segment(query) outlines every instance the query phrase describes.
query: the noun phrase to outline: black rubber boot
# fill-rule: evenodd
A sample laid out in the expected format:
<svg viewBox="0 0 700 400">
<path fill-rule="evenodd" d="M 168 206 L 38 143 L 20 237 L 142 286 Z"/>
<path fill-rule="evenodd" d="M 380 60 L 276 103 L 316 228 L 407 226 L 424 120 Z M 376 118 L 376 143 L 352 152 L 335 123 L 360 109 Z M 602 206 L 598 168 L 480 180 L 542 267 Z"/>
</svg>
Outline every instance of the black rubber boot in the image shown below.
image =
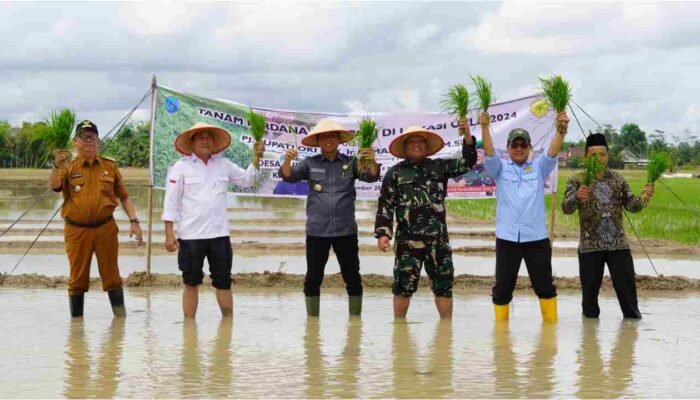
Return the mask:
<svg viewBox="0 0 700 400">
<path fill-rule="evenodd" d="M 349 314 L 353 316 L 357 316 L 361 315 L 362 309 L 362 297 L 361 295 L 359 296 L 349 296 Z"/>
<path fill-rule="evenodd" d="M 108 291 L 108 294 L 114 316 L 122 317 L 126 316 L 126 311 L 124 301 L 124 296 L 123 289 L 121 287 Z"/>
<path fill-rule="evenodd" d="M 84 304 L 84 293 L 80 293 L 82 294 L 77 294 L 69 295 L 69 303 L 71 316 L 74 318 L 83 316 Z"/>
</svg>

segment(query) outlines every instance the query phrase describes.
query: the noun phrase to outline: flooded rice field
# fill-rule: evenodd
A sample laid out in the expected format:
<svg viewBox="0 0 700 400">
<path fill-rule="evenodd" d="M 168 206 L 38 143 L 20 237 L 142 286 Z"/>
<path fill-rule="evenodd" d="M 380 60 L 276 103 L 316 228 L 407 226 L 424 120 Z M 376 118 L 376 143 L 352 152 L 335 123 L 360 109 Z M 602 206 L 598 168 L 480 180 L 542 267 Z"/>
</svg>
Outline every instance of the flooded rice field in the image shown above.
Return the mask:
<svg viewBox="0 0 700 400">
<path fill-rule="evenodd" d="M 242 284 L 235 283 L 234 318 L 222 320 L 212 292 L 206 285 L 201 292 L 197 320 L 182 322 L 181 307 L 179 284 L 176 255 L 163 251 L 162 192 L 155 190 L 152 271 L 163 279 L 152 288 L 126 287 L 127 319 L 112 319 L 106 294 L 95 288 L 86 295 L 85 319 L 71 322 L 64 284 L 46 284 L 60 289 L 32 289 L 43 277 L 31 276 L 15 286 L 0 277 L 0 318 L 4 328 L 0 332 L 0 398 L 221 397 L 252 398 L 505 398 L 528 397 L 543 398 L 700 397 L 700 381 L 693 377 L 700 364 L 700 291 L 681 288 L 698 286 L 696 281 L 684 286 L 640 276 L 640 297 L 641 321 L 623 321 L 608 281 L 601 295 L 601 320 L 582 320 L 580 313 L 580 293 L 572 284 L 578 275 L 577 238 L 565 234 L 554 241 L 553 273 L 563 279 L 559 296 L 559 324 L 542 324 L 536 299 L 529 289 L 516 291 L 509 324 L 494 323 L 489 291 L 495 264 L 493 226 L 466 224 L 451 217 L 449 223 L 456 275 L 473 274 L 474 281 L 455 290 L 454 321 L 440 323 L 428 287 L 421 287 L 413 300 L 407 322 L 394 323 L 391 311 L 392 296 L 387 288 L 393 265 L 393 255 L 375 250 L 376 240 L 372 237 L 375 202 L 357 202 L 362 273 L 367 275 L 363 317 L 347 318 L 347 300 L 337 275 L 323 293 L 320 319 L 306 319 L 300 281 L 307 267 L 304 252 L 304 200 L 230 196 L 228 205 L 234 251 L 233 272 L 241 277 Z M 0 274 L 37 274 L 47 277 L 65 277 L 69 269 L 63 246 L 63 222 L 58 218 L 46 225 L 60 203 L 59 195 L 45 194 L 45 185 L 3 182 L 0 192 L 0 233 L 31 207 L 22 220 L 0 238 Z M 649 245 L 654 266 L 633 246 L 637 275 L 661 275 L 700 279 L 700 256 L 695 248 L 673 248 Z M 114 214 L 120 227 L 120 268 L 122 277 L 146 270 L 146 249 L 134 247 L 122 209 Z M 146 187 L 129 187 L 141 220 L 146 222 Z M 338 262 L 331 254 L 325 274 L 338 274 Z M 271 271 L 256 283 L 250 274 Z M 22 256 L 36 238 L 32 251 L 18 264 Z M 97 277 L 96 261 L 90 275 Z"/>
<path fill-rule="evenodd" d="M 306 319 L 301 292 L 236 291 L 233 319 L 221 319 L 212 290 L 202 290 L 196 322 L 182 322 L 179 290 L 127 290 L 126 299 L 129 314 L 126 319 L 112 319 L 105 293 L 88 292 L 84 321 L 70 321 L 65 291 L 57 290 L 2 289 L 0 319 L 13 329 L 0 329 L 0 398 L 123 397 L 352 398 L 476 398 L 555 397 L 604 398 L 637 397 L 690 398 L 700 396 L 700 383 L 693 372 L 700 368 L 700 297 L 693 295 L 640 298 L 643 321 L 622 321 L 615 297 L 601 296 L 601 320 L 585 320 L 580 317 L 578 295 L 559 295 L 559 324 L 541 324 L 535 296 L 517 295 L 509 324 L 493 323 L 490 298 L 482 294 L 456 295 L 454 321 L 439 323 L 431 295 L 423 291 L 414 297 L 406 324 L 392 322 L 390 293 L 367 292 L 362 319 L 348 319 L 346 295 L 337 291 L 323 292 L 320 319 Z"/>
</svg>

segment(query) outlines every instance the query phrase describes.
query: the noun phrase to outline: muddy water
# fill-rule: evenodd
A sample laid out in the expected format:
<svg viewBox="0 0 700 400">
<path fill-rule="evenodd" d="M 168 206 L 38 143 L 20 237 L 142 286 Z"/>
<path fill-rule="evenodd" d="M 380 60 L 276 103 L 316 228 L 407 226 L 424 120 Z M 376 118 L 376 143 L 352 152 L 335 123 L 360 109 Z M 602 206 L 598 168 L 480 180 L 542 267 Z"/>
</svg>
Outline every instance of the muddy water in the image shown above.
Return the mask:
<svg viewBox="0 0 700 400">
<path fill-rule="evenodd" d="M 303 253 L 298 255 L 261 255 L 253 257 L 240 256 L 234 252 L 233 273 L 248 272 L 280 271 L 292 274 L 304 274 L 306 270 L 306 259 Z M 35 273 L 49 276 L 63 276 L 68 275 L 69 268 L 66 256 L 59 254 L 49 254 L 45 255 L 27 255 L 14 273 L 25 274 Z M 495 267 L 495 257 L 467 256 L 457 254 L 453 256 L 455 274 L 493 275 Z M 700 278 L 700 260 L 655 259 L 654 264 L 659 274 L 670 276 L 682 276 L 696 279 Z M 391 255 L 382 256 L 360 255 L 361 272 L 367 274 L 391 275 L 394 261 Z M 553 275 L 561 277 L 578 277 L 578 259 L 574 257 L 552 257 Z M 177 255 L 157 255 L 152 257 L 151 272 L 156 273 L 177 273 Z M 125 276 L 133 272 L 145 270 L 145 256 L 119 255 L 120 275 Z M 9 273 L 23 254 L 0 254 L 0 273 Z M 654 270 L 647 259 L 635 258 L 635 269 L 637 274 L 655 276 Z M 325 269 L 326 274 L 340 272 L 340 266 L 332 254 Z M 98 272 L 96 259 L 92 261 L 91 276 L 98 277 Z M 528 275 L 524 262 L 520 269 L 520 276 Z M 205 264 L 205 271 L 209 268 Z"/>
<path fill-rule="evenodd" d="M 221 320 L 212 291 L 203 290 L 196 323 L 183 323 L 180 314 L 180 291 L 129 290 L 126 295 L 129 316 L 124 320 L 111 319 L 105 293 L 89 292 L 86 299 L 86 316 L 83 322 L 70 322 L 63 290 L 28 290 L 10 289 L 0 291 L 0 319 L 13 329 L 0 329 L 0 397 L 235 397 L 242 398 L 411 397 L 415 398 L 534 397 L 540 398 L 687 397 L 700 397 L 700 384 L 694 373 L 700 366 L 700 311 L 700 298 L 696 295 L 639 299 L 645 318 L 638 322 L 621 321 L 615 298 L 601 297 L 601 321 L 581 320 L 578 296 L 560 295 L 560 322 L 556 325 L 541 325 L 535 298 L 528 296 L 516 297 L 509 325 L 495 325 L 489 297 L 480 295 L 456 296 L 454 322 L 439 324 L 431 296 L 422 293 L 413 299 L 407 323 L 394 324 L 390 315 L 391 295 L 367 293 L 362 319 L 348 320 L 346 297 L 340 292 L 324 292 L 320 320 L 306 320 L 301 293 L 283 291 L 268 293 L 249 291 L 236 294 L 233 320 Z"/>
</svg>

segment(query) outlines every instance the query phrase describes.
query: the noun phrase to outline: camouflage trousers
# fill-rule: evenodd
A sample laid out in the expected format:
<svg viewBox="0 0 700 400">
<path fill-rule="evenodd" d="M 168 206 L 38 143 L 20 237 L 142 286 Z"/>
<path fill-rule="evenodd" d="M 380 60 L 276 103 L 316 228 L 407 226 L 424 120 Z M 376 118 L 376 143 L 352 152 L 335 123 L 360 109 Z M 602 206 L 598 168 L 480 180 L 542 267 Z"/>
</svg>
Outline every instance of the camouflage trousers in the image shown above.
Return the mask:
<svg viewBox="0 0 700 400">
<path fill-rule="evenodd" d="M 418 285 L 422 266 L 425 265 L 425 269 L 432 284 L 432 290 L 435 296 L 444 297 L 452 297 L 452 292 L 454 277 L 454 271 L 451 248 L 447 238 L 441 238 L 427 241 L 419 240 L 396 240 L 395 245 L 395 262 L 393 271 L 394 279 L 392 291 L 395 296 L 410 297 L 416 292 Z"/>
</svg>

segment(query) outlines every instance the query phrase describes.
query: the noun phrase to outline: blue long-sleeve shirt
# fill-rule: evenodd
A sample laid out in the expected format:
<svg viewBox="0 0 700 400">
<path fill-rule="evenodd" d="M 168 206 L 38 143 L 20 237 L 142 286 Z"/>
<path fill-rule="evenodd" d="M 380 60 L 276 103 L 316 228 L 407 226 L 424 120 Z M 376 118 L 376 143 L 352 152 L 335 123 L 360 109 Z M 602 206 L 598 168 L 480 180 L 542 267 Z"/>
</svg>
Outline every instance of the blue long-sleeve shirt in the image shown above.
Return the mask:
<svg viewBox="0 0 700 400">
<path fill-rule="evenodd" d="M 498 154 L 485 158 L 484 166 L 489 174 L 496 182 L 496 237 L 500 239 L 515 242 L 530 242 L 548 238 L 546 223 L 544 199 L 544 183 L 548 176 L 557 165 L 557 157 L 550 157 L 545 153 L 533 160 L 519 165 L 510 160 L 501 159 Z"/>
</svg>

